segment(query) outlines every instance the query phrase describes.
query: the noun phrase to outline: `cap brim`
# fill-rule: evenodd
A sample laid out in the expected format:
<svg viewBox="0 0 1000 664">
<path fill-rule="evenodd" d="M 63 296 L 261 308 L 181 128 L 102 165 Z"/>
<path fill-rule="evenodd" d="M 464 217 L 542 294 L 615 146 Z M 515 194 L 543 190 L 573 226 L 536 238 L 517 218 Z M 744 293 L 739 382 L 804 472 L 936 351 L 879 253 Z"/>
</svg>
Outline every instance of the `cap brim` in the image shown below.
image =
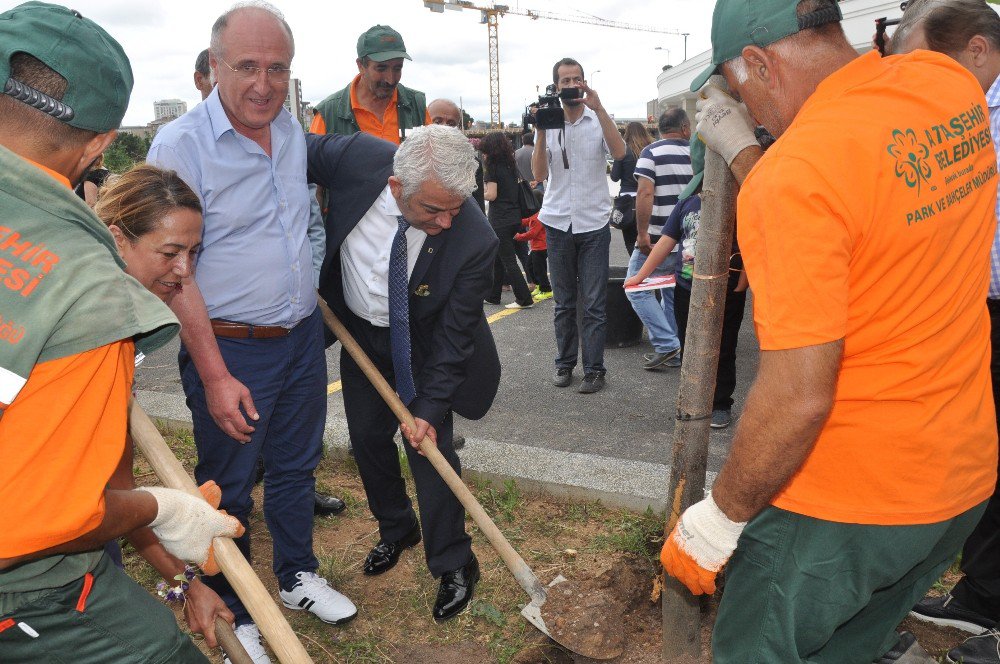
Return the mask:
<svg viewBox="0 0 1000 664">
<path fill-rule="evenodd" d="M 688 198 L 694 194 L 700 184 L 702 183 L 704 171 L 700 171 L 694 175 L 685 188 L 678 197 L 678 202 Z"/>
<path fill-rule="evenodd" d="M 393 59 L 404 58 L 409 60 L 413 59 L 404 51 L 387 51 L 383 52 L 372 53 L 367 56 L 371 61 L 382 62 Z"/>
<path fill-rule="evenodd" d="M 698 92 L 706 83 L 711 76 L 720 73 L 717 65 L 712 64 L 694 79 L 690 87 L 690 92 Z"/>
</svg>

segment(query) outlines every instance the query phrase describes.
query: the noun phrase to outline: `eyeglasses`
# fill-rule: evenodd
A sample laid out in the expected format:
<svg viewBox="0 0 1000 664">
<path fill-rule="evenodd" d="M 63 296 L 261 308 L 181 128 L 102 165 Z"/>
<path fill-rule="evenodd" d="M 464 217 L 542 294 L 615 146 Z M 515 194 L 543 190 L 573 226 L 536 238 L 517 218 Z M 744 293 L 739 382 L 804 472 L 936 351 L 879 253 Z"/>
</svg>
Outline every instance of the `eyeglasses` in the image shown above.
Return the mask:
<svg viewBox="0 0 1000 664">
<path fill-rule="evenodd" d="M 262 71 L 265 72 L 267 79 L 276 82 L 284 83 L 289 81 L 291 73 L 291 68 L 286 68 L 272 67 L 265 69 L 254 65 L 246 64 L 234 67 L 221 58 L 218 59 L 224 64 L 241 79 L 246 80 L 256 80 Z"/>
</svg>

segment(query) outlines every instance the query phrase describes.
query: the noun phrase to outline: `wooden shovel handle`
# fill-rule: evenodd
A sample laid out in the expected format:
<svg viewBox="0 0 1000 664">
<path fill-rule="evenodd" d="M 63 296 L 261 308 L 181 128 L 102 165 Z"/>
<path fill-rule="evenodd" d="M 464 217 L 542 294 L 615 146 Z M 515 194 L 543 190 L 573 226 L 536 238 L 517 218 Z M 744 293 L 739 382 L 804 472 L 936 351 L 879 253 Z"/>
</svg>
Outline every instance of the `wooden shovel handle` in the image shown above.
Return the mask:
<svg viewBox="0 0 1000 664">
<path fill-rule="evenodd" d="M 543 604 L 546 598 L 545 588 L 527 564 L 511 545 L 429 437 L 425 437 L 421 444 L 421 450 L 470 515 L 521 586 L 536 604 Z M 353 337 L 320 297 L 319 304 L 325 322 L 382 397 L 399 421 L 414 430 L 416 426 L 412 415 L 385 379 Z"/>
<path fill-rule="evenodd" d="M 232 539 L 219 537 L 212 542 L 215 558 L 221 570 L 251 615 L 271 648 L 282 664 L 309 664 L 313 661 L 303 647 L 266 589 Z M 133 398 L 129 405 L 129 429 L 134 445 L 141 450 L 164 486 L 184 491 L 202 499 L 200 491 L 165 442 L 153 423 Z M 226 645 L 227 639 L 233 648 L 239 643 L 228 624 L 221 620 L 216 620 L 217 635 L 233 662 L 238 662 Z M 220 623 L 225 628 L 220 632 Z"/>
</svg>

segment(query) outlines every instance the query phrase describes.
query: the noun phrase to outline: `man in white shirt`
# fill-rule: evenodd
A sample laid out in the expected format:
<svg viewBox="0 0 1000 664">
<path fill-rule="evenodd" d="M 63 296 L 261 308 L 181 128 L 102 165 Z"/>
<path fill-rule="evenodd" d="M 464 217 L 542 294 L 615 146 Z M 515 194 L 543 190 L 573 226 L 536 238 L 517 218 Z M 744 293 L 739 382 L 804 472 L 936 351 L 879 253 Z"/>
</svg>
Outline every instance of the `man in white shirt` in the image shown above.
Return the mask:
<svg viewBox="0 0 1000 664">
<path fill-rule="evenodd" d="M 554 295 L 557 352 L 553 382 L 558 387 L 569 387 L 581 344 L 584 379 L 579 389 L 580 393 L 595 393 L 604 387 L 606 370 L 603 359 L 606 325 L 605 295 L 609 271 L 610 231 L 608 221 L 611 205 L 606 176 L 606 152 L 616 159 L 624 158 L 626 146 L 614 122 L 604 108 L 596 92 L 587 86 L 582 65 L 571 58 L 564 58 L 553 66 L 553 81 L 559 90 L 577 87 L 582 93 L 582 98 L 564 101 L 565 124 L 563 128 L 538 130 L 531 165 L 535 180 L 549 180 L 539 219 L 546 227 L 549 266 Z M 577 326 L 577 306 L 583 309 L 581 330 Z"/>
</svg>

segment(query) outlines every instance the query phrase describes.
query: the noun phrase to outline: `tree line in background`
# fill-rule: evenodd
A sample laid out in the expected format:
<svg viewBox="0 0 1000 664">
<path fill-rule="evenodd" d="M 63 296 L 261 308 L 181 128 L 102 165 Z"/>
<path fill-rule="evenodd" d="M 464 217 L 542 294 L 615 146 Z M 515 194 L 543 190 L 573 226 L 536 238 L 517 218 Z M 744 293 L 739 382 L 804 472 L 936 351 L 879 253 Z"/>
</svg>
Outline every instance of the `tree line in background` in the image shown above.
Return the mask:
<svg viewBox="0 0 1000 664">
<path fill-rule="evenodd" d="M 132 168 L 135 164 L 144 162 L 152 141 L 152 137 L 141 137 L 128 133 L 121 132 L 104 153 L 104 166 L 113 173 L 120 174 Z"/>
</svg>

